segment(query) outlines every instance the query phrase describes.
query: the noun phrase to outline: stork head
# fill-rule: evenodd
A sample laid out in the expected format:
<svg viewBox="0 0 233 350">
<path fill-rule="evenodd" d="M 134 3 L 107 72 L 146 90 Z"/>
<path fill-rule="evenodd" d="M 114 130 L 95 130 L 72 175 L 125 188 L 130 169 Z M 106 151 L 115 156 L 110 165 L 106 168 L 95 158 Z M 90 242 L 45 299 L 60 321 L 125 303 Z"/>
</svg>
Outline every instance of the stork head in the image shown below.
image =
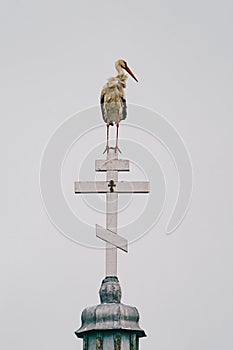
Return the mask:
<svg viewBox="0 0 233 350">
<path fill-rule="evenodd" d="M 122 59 L 120 59 L 116 61 L 115 66 L 115 67 L 119 74 L 120 72 L 121 74 L 123 68 L 125 70 L 138 82 L 137 78 L 135 77 L 133 73 L 128 66 L 126 61 Z"/>
</svg>

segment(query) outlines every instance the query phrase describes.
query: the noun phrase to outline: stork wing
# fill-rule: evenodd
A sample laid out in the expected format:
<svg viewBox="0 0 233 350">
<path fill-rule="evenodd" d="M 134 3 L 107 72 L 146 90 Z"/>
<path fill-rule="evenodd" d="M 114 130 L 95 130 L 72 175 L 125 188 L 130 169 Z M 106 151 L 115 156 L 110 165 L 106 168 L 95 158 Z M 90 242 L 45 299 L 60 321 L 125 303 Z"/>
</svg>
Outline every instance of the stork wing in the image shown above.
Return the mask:
<svg viewBox="0 0 233 350">
<path fill-rule="evenodd" d="M 126 99 L 122 97 L 121 99 L 122 103 L 123 110 L 122 113 L 122 120 L 125 120 L 127 116 L 127 108 Z"/>
<path fill-rule="evenodd" d="M 104 104 L 105 90 L 104 88 L 101 92 L 100 100 L 100 104 L 102 113 L 103 120 L 106 122 L 107 122 L 106 113 L 105 114 Z"/>
</svg>

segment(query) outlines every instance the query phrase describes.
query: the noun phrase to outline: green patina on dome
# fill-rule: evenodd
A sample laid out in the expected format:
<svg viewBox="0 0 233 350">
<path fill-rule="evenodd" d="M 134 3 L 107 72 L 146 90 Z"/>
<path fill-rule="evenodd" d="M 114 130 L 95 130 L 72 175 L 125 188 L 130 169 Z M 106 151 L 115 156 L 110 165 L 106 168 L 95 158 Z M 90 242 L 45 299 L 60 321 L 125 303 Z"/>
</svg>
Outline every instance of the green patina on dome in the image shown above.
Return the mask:
<svg viewBox="0 0 233 350">
<path fill-rule="evenodd" d="M 87 332 L 117 330 L 128 331 L 136 333 L 140 337 L 146 336 L 145 332 L 139 326 L 139 313 L 136 307 L 129 306 L 121 303 L 121 289 L 120 284 L 117 277 L 113 276 L 107 276 L 102 282 L 99 293 L 101 302 L 102 303 L 95 306 L 85 308 L 82 313 L 81 320 L 82 318 L 82 325 L 75 333 L 77 337 L 82 338 Z"/>
</svg>

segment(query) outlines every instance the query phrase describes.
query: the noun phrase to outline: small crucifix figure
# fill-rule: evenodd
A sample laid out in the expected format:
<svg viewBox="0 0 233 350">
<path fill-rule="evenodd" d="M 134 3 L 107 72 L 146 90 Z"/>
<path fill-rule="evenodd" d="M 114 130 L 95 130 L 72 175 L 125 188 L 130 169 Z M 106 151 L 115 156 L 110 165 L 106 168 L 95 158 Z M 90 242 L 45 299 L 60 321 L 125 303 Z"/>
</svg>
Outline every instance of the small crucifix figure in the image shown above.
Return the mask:
<svg viewBox="0 0 233 350">
<path fill-rule="evenodd" d="M 96 224 L 96 236 L 106 242 L 106 276 L 117 276 L 117 250 L 118 248 L 126 252 L 128 251 L 128 243 L 126 239 L 120 236 L 117 232 L 118 197 L 119 193 L 149 193 L 149 182 L 134 182 L 118 181 L 118 171 L 129 171 L 129 160 L 118 159 L 117 153 L 113 150 L 109 150 L 106 160 L 96 160 L 95 171 L 106 172 L 106 181 L 98 181 L 94 182 L 90 181 L 86 182 L 75 182 L 75 194 L 90 193 L 106 193 L 106 228 Z"/>
</svg>

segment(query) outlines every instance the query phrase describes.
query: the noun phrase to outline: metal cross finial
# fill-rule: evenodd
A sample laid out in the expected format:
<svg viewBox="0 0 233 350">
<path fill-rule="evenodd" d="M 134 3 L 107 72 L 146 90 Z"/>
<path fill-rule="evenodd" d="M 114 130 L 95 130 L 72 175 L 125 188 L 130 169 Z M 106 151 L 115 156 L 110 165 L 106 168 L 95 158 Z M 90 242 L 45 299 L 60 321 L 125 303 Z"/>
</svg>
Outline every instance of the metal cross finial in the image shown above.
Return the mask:
<svg viewBox="0 0 233 350">
<path fill-rule="evenodd" d="M 106 276 L 117 276 L 117 250 L 118 248 L 126 252 L 128 251 L 128 243 L 126 239 L 117 234 L 117 228 L 118 200 L 118 193 L 149 193 L 149 182 L 132 182 L 118 181 L 118 171 L 129 171 L 129 160 L 118 159 L 118 154 L 111 150 L 107 154 L 107 160 L 96 160 L 95 171 L 106 172 L 106 181 L 88 182 L 75 182 L 75 193 L 106 193 L 106 228 L 101 227 L 100 225 L 96 225 L 96 236 L 106 242 Z"/>
</svg>

